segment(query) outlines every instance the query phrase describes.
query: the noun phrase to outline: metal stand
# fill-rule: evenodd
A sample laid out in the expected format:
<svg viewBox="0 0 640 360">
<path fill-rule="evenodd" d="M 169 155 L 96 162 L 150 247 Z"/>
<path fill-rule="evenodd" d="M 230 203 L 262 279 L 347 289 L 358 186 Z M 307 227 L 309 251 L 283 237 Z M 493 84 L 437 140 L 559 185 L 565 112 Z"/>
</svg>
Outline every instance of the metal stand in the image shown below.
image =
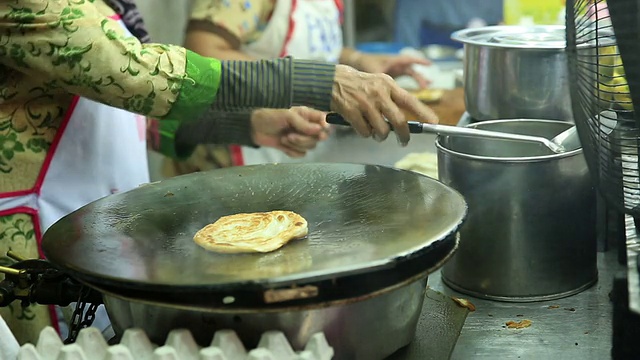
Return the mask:
<svg viewBox="0 0 640 360">
<path fill-rule="evenodd" d="M 637 341 L 640 336 L 640 315 L 630 310 L 629 305 L 628 279 L 625 272 L 618 273 L 614 280 L 614 285 L 612 293 L 613 309 L 612 350 L 611 354 L 613 360 L 634 359 L 640 355 L 640 343 Z"/>
<path fill-rule="evenodd" d="M 626 265 L 626 270 L 616 274 L 611 297 L 613 305 L 612 342 L 611 359 L 635 359 L 640 357 L 640 344 L 638 340 L 640 336 L 640 315 L 639 306 L 640 293 L 638 264 L 640 263 L 639 254 L 640 250 L 636 228 L 639 219 L 635 219 L 629 216 L 625 216 L 626 231 L 623 236 L 617 236 L 618 259 L 621 263 Z"/>
</svg>

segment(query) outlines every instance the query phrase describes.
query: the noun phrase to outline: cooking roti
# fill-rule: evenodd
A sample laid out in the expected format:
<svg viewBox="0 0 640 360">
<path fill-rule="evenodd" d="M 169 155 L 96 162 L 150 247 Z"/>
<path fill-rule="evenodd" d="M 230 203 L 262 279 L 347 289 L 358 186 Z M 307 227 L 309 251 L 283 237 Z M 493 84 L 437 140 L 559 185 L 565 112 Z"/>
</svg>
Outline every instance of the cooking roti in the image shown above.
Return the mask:
<svg viewBox="0 0 640 360">
<path fill-rule="evenodd" d="M 195 234 L 193 238 L 196 244 L 210 251 L 221 253 L 265 253 L 275 251 L 294 239 L 304 238 L 308 233 L 308 223 L 303 217 L 296 213 L 289 211 L 270 211 L 272 212 L 242 213 L 222 217 L 215 222 L 204 227 Z"/>
</svg>

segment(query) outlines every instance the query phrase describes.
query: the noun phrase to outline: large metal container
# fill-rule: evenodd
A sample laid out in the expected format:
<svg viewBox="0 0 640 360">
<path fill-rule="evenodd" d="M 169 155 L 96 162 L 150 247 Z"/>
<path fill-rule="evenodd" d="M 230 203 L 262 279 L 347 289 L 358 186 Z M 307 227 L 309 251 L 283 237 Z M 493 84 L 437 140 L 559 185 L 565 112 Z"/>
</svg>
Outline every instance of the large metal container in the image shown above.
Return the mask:
<svg viewBox="0 0 640 360">
<path fill-rule="evenodd" d="M 580 292 L 597 281 L 595 193 L 581 148 L 555 155 L 544 147 L 531 143 L 450 137 L 442 136 L 437 141 L 439 177 L 441 181 L 457 190 L 465 197 L 469 207 L 468 220 L 461 230 L 460 246 L 457 252 L 443 268 L 443 281 L 453 289 L 478 297 L 508 301 L 534 301 L 560 298 Z M 481 129 L 539 136 L 551 138 L 571 126 L 568 122 L 539 120 L 516 120 L 480 121 L 469 126 Z"/>
<path fill-rule="evenodd" d="M 565 26 L 492 26 L 461 30 L 452 35 L 453 39 L 464 43 L 464 80 L 466 109 L 473 118 L 480 121 L 484 120 L 526 118 L 547 119 L 573 121 L 569 92 L 567 61 L 565 53 Z"/>
<path fill-rule="evenodd" d="M 383 359 L 411 342 L 414 338 L 426 291 L 427 276 L 423 274 L 400 284 L 363 297 L 305 306 L 266 310 L 262 309 L 227 310 L 220 308 L 197 308 L 190 306 L 181 306 L 128 299 L 112 294 L 104 294 L 104 301 L 114 330 L 119 337 L 129 328 L 142 328 L 153 342 L 163 343 L 170 331 L 179 328 L 189 329 L 200 344 L 209 345 L 215 331 L 225 329 L 234 329 L 248 348 L 256 347 L 261 336 L 265 331 L 278 330 L 284 332 L 294 349 L 302 350 L 313 334 L 323 332 L 329 344 L 335 349 L 335 360 L 368 360 Z"/>
</svg>

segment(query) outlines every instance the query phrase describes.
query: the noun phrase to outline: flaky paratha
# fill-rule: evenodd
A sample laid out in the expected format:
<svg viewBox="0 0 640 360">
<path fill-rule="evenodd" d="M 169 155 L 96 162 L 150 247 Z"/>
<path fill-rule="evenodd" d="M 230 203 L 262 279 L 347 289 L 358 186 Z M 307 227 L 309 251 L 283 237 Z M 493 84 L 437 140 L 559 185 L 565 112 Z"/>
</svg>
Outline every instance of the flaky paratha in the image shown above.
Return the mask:
<svg viewBox="0 0 640 360">
<path fill-rule="evenodd" d="M 196 233 L 193 239 L 200 246 L 208 250 L 220 253 L 252 253 L 256 252 L 263 253 L 274 251 L 280 248 L 292 240 L 305 237 L 308 233 L 308 223 L 302 216 L 290 211 L 270 211 L 272 212 L 248 213 L 241 213 L 222 217 L 214 223 L 207 225 Z"/>
</svg>

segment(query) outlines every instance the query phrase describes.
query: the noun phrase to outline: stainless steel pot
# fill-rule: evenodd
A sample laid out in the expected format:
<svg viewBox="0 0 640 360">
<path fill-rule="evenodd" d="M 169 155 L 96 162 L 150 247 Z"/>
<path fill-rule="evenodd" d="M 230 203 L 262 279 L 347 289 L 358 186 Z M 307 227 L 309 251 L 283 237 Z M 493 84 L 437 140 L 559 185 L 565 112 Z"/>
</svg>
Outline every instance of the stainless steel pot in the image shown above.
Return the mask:
<svg viewBox="0 0 640 360">
<path fill-rule="evenodd" d="M 428 276 L 424 274 L 400 284 L 363 297 L 313 305 L 305 307 L 295 307 L 272 310 L 257 309 L 233 310 L 187 307 L 130 299 L 111 294 L 104 294 L 104 302 L 114 330 L 119 338 L 127 328 L 142 328 L 153 342 L 162 344 L 171 330 L 182 328 L 190 330 L 198 342 L 204 346 L 210 343 L 215 331 L 225 329 L 234 329 L 247 347 L 256 347 L 262 333 L 272 330 L 282 330 L 295 350 L 302 350 L 312 335 L 322 331 L 335 352 L 335 359 L 364 360 L 383 359 L 413 341 L 424 300 Z"/>
<path fill-rule="evenodd" d="M 452 35 L 453 39 L 464 43 L 464 79 L 466 111 L 477 121 L 498 119 L 533 118 L 573 121 L 569 92 L 567 61 L 565 54 L 565 26 L 491 26 L 461 30 Z"/>
<path fill-rule="evenodd" d="M 469 207 L 468 219 L 461 229 L 459 249 L 442 270 L 443 281 L 455 290 L 478 297 L 509 301 L 534 301 L 559 298 L 580 292 L 595 283 L 597 279 L 596 244 L 596 220 L 595 193 L 581 148 L 561 154 L 555 154 L 543 147 L 535 144 L 494 140 L 441 137 L 437 139 L 439 177 L 441 181 L 457 190 L 465 197 Z M 567 122 L 538 120 L 516 120 L 483 121 L 469 126 L 488 130 L 540 136 L 551 138 L 571 126 Z"/>
</svg>

